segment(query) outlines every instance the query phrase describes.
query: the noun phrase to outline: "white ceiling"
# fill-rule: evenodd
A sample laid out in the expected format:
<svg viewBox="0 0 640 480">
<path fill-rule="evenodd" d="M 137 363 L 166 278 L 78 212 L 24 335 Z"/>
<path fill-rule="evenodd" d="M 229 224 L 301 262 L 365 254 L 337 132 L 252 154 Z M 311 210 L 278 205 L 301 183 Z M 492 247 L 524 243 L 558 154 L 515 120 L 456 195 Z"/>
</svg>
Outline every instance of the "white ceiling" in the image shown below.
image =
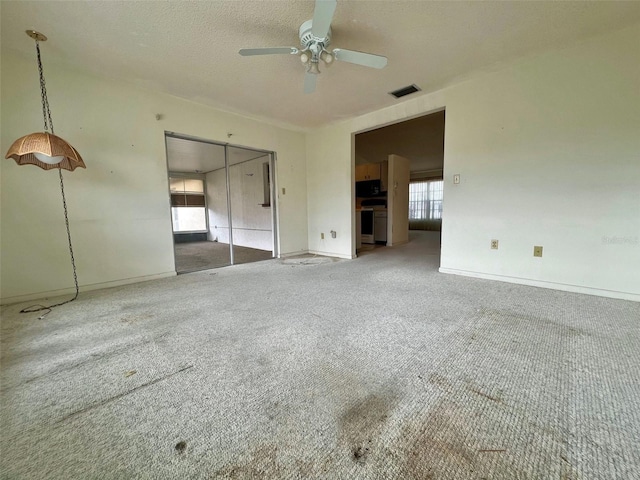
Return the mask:
<svg viewBox="0 0 640 480">
<path fill-rule="evenodd" d="M 313 0 L 279 1 L 218 0 L 195 2 L 169 1 L 0 1 L 2 49 L 17 51 L 29 58 L 34 58 L 33 42 L 23 30 L 33 28 L 50 37 L 43 49 L 44 64 L 59 63 L 217 107 L 305 130 L 399 102 L 386 93 L 415 82 L 423 93 L 437 90 L 494 64 L 639 22 L 640 2 L 586 1 L 464 2 L 339 0 L 333 22 L 333 46 L 385 55 L 390 60 L 386 69 L 378 70 L 340 62 L 322 70 L 315 94 L 303 95 L 304 66 L 292 55 L 241 57 L 237 51 L 243 47 L 298 46 L 298 26 L 313 16 Z"/>
</svg>

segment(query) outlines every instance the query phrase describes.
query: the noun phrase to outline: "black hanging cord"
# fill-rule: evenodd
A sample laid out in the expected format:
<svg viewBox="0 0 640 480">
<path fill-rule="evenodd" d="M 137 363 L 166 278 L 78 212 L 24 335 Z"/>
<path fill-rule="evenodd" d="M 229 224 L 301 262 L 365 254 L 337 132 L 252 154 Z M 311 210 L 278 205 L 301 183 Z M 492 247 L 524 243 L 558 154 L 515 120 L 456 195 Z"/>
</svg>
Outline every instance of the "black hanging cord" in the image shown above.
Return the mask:
<svg viewBox="0 0 640 480">
<path fill-rule="evenodd" d="M 75 294 L 73 298 L 50 306 L 34 305 L 22 309 L 19 313 L 30 313 L 42 311 L 47 311 L 39 317 L 39 319 L 43 319 L 55 307 L 61 306 L 76 300 L 79 294 L 79 288 L 75 261 L 72 244 L 69 224 L 68 213 L 64 188 L 62 169 L 58 167 L 66 230 L 70 255 L 73 271 L 73 275 L 75 287 Z M 52 119 L 47 96 L 39 45 L 39 43 L 36 39 L 36 46 L 41 92 L 44 122 L 45 131 L 49 130 L 54 134 Z"/>
</svg>

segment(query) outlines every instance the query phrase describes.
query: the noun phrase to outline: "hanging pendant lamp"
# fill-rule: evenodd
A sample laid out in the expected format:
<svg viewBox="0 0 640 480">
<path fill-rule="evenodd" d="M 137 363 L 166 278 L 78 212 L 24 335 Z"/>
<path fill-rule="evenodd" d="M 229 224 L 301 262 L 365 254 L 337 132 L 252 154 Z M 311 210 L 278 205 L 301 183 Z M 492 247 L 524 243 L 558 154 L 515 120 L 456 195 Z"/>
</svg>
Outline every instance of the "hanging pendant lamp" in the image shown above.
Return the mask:
<svg viewBox="0 0 640 480">
<path fill-rule="evenodd" d="M 47 310 L 40 318 L 44 317 L 53 308 L 73 301 L 78 297 L 79 289 L 68 218 L 68 213 L 63 182 L 62 169 L 72 171 L 79 167 L 86 168 L 83 160 L 75 148 L 63 139 L 55 135 L 50 111 L 42 65 L 39 43 L 47 40 L 46 36 L 34 30 L 27 30 L 26 34 L 35 40 L 41 92 L 42 108 L 44 120 L 44 131 L 29 134 L 20 138 L 13 143 L 4 158 L 14 160 L 19 165 L 33 164 L 45 170 L 58 169 L 68 242 L 75 286 L 75 296 L 63 302 L 48 306 L 36 305 L 23 309 L 20 313 L 27 313 Z"/>
<path fill-rule="evenodd" d="M 54 134 L 42 65 L 39 43 L 47 40 L 46 36 L 34 30 L 27 30 L 26 34 L 35 40 L 41 91 L 42 105 L 44 121 L 44 132 L 33 133 L 20 138 L 13 143 L 6 154 L 6 158 L 13 158 L 18 165 L 33 164 L 47 170 L 54 168 L 59 168 L 72 171 L 78 167 L 86 167 L 79 153 L 67 142 Z"/>
</svg>

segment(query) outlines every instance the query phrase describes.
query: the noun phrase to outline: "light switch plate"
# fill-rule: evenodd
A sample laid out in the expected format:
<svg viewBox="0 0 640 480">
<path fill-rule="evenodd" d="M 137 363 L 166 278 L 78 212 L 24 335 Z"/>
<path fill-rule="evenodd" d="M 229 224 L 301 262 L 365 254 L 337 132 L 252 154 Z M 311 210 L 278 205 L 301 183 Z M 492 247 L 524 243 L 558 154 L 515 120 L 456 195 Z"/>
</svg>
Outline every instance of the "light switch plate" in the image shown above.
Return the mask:
<svg viewBox="0 0 640 480">
<path fill-rule="evenodd" d="M 460 182 L 460 174 L 454 174 L 453 179 L 453 183 L 455 184 L 459 184 Z"/>
<path fill-rule="evenodd" d="M 533 252 L 534 257 L 542 257 L 543 255 L 543 247 L 541 246 L 534 246 L 534 254 Z"/>
</svg>

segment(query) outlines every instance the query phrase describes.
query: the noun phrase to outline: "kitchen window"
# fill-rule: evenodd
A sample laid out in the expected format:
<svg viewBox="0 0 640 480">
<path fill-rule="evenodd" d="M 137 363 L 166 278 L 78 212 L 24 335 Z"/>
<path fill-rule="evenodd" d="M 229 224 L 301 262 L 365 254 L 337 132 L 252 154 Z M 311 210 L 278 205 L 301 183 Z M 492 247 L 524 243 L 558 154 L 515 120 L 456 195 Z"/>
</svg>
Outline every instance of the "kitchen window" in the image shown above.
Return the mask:
<svg viewBox="0 0 640 480">
<path fill-rule="evenodd" d="M 170 185 L 171 204 L 173 228 L 174 233 L 197 232 L 207 232 L 206 207 L 203 179 L 197 178 L 169 177 Z"/>
<path fill-rule="evenodd" d="M 442 216 L 443 184 L 443 180 L 430 180 L 428 181 L 421 181 L 411 182 L 409 186 L 409 220 L 440 220 Z"/>
</svg>

